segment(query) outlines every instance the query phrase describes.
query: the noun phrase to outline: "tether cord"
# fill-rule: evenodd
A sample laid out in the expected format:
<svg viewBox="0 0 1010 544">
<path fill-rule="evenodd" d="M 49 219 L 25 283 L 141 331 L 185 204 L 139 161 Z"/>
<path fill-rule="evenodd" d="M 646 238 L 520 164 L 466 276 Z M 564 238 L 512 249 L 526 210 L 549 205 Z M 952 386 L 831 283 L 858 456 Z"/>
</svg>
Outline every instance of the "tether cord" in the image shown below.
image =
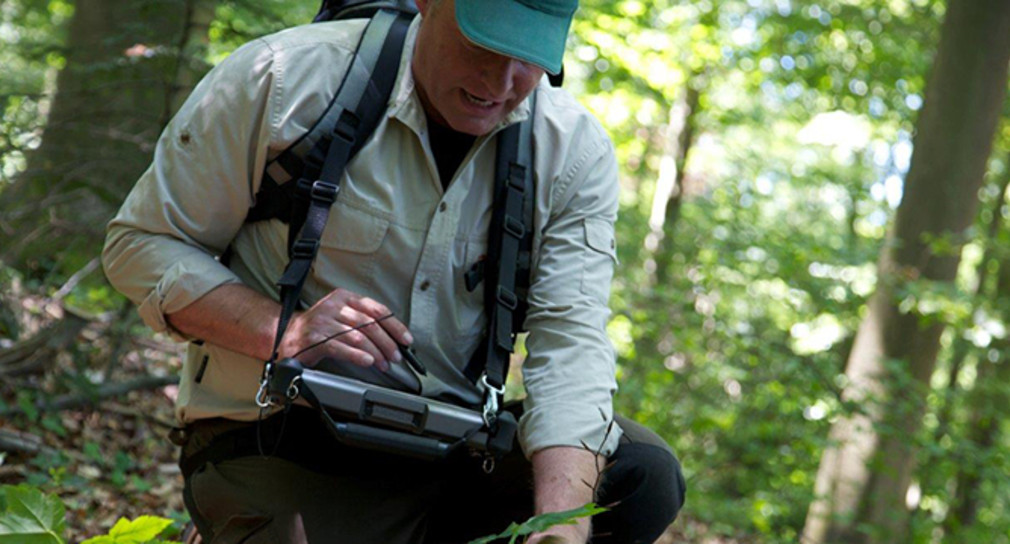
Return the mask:
<svg viewBox="0 0 1010 544">
<path fill-rule="evenodd" d="M 261 425 L 266 408 L 261 408 L 256 422 L 256 440 L 257 448 L 261 456 L 265 457 L 274 455 L 279 447 L 285 430 L 287 416 L 291 406 L 290 398 L 284 404 L 281 426 L 269 455 L 264 452 L 261 431 Z M 391 313 L 373 320 L 333 334 L 305 348 L 294 354 L 293 359 L 302 354 L 342 335 L 373 325 L 377 324 L 387 319 L 394 317 L 395 313 Z"/>
</svg>

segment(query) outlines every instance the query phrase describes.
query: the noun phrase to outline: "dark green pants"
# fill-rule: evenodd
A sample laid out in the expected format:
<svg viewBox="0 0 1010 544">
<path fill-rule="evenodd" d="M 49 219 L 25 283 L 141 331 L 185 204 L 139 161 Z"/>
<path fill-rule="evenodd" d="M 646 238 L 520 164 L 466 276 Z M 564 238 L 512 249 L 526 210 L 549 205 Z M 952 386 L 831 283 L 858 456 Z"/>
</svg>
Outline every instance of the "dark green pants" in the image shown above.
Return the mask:
<svg viewBox="0 0 1010 544">
<path fill-rule="evenodd" d="M 261 426 L 261 442 L 269 456 L 249 455 L 199 465 L 186 479 L 185 496 L 187 507 L 206 544 L 319 543 L 445 544 L 460 543 L 503 530 L 511 521 L 522 521 L 532 515 L 532 468 L 518 449 L 500 461 L 490 476 L 481 470 L 481 460 L 462 454 L 437 463 L 344 447 L 331 440 L 314 414 L 295 409 L 287 416 L 282 434 L 277 415 Z M 599 488 L 599 502 L 604 505 L 615 504 L 610 511 L 594 518 L 594 543 L 653 542 L 673 520 L 684 501 L 684 482 L 677 459 L 658 436 L 635 422 L 618 417 L 624 435 Z M 194 425 L 183 453 L 184 459 L 209 445 L 223 433 L 245 424 L 222 420 L 212 420 Z"/>
</svg>

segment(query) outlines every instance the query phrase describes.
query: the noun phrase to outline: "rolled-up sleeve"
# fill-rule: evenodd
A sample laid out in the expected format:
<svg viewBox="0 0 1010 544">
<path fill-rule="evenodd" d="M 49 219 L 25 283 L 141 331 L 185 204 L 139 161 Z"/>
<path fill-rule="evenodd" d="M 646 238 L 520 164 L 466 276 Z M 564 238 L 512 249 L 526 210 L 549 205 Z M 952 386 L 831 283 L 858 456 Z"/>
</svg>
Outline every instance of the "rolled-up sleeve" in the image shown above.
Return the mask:
<svg viewBox="0 0 1010 544">
<path fill-rule="evenodd" d="M 616 257 L 614 231 L 618 202 L 617 164 L 611 143 L 601 134 L 594 144 L 583 148 L 551 189 L 551 215 L 543 230 L 529 296 L 527 358 L 523 365 L 524 383 L 528 394 L 520 427 L 520 441 L 527 457 L 542 449 L 555 446 L 585 447 L 609 455 L 616 447 L 621 430 L 613 425 L 612 400 L 616 387 L 614 351 L 606 334 L 606 326 L 610 313 L 607 305 Z"/>
<path fill-rule="evenodd" d="M 159 138 L 150 168 L 143 174 L 108 227 L 102 258 L 104 270 L 112 285 L 137 304 L 144 322 L 156 331 L 171 331 L 164 316 L 182 309 L 219 286 L 240 280 L 218 260 L 242 225 L 259 184 L 274 126 L 273 98 L 277 92 L 272 51 L 263 43 L 256 40 L 237 50 L 203 79 Z"/>
</svg>

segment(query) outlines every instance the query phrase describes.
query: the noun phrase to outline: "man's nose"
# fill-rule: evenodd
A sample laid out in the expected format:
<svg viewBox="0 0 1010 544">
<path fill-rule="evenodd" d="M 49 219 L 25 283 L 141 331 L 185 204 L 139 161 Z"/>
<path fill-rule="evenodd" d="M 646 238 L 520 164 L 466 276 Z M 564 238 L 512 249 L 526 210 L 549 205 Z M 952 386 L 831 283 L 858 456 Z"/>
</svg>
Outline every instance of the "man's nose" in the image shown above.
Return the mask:
<svg viewBox="0 0 1010 544">
<path fill-rule="evenodd" d="M 503 55 L 493 54 L 486 60 L 481 69 L 482 81 L 491 95 L 489 98 L 497 100 L 503 100 L 508 97 L 514 85 L 514 80 L 516 73 L 520 66 L 520 61 Z"/>
</svg>

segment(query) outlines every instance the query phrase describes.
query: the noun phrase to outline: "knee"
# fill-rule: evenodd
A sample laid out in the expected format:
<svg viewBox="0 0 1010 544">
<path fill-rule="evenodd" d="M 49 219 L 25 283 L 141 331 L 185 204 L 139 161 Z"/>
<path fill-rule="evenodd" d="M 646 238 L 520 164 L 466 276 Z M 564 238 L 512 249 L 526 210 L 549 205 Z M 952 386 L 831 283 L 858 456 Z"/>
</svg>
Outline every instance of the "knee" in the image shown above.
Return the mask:
<svg viewBox="0 0 1010 544">
<path fill-rule="evenodd" d="M 656 522 L 662 524 L 664 529 L 675 520 L 684 503 L 686 494 L 686 485 L 679 460 L 668 450 L 650 445 L 639 446 L 634 456 L 636 462 L 633 469 L 637 474 L 638 488 L 633 497 L 637 503 L 655 512 Z"/>
<path fill-rule="evenodd" d="M 654 542 L 676 518 L 685 501 L 686 486 L 679 461 L 668 449 L 651 444 L 623 444 L 611 459 L 612 463 L 604 478 L 599 497 L 601 505 L 611 508 L 603 517 L 608 517 L 606 530 L 614 536 L 613 542 Z"/>
</svg>

